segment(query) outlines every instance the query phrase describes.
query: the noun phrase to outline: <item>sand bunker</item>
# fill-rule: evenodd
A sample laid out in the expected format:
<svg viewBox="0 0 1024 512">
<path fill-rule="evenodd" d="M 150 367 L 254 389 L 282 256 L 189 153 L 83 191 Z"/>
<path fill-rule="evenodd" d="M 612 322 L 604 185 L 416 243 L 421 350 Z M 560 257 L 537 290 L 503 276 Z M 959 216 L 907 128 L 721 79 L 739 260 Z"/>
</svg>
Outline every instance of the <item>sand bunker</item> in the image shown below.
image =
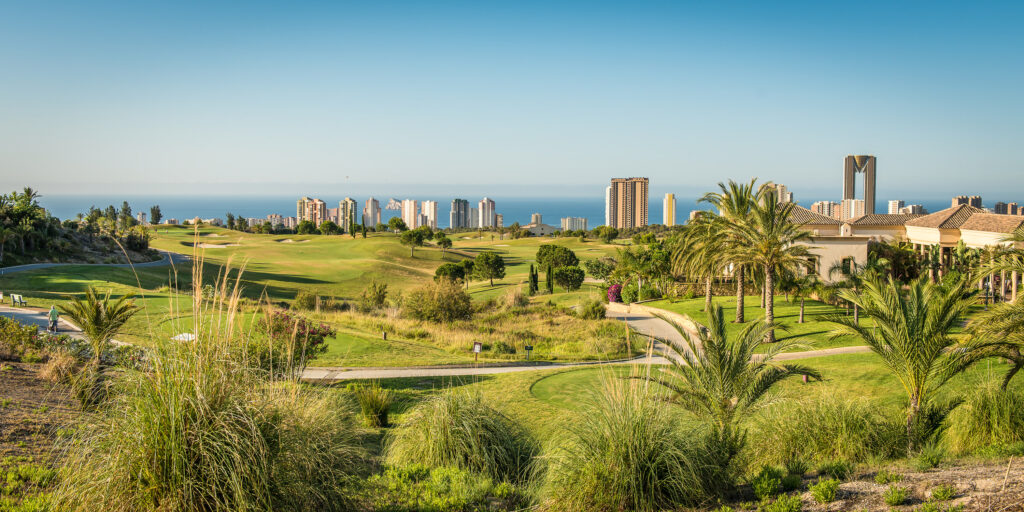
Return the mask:
<svg viewBox="0 0 1024 512">
<path fill-rule="evenodd" d="M 227 235 L 216 233 L 210 233 L 208 234 L 203 234 L 200 236 L 209 237 L 226 237 Z"/>
<path fill-rule="evenodd" d="M 297 241 L 292 239 L 285 239 L 281 240 L 277 240 L 277 242 L 282 243 L 305 243 L 311 241 L 309 240 L 301 240 Z"/>
<path fill-rule="evenodd" d="M 239 244 L 230 243 L 226 244 L 219 244 L 201 243 L 194 246 L 205 249 L 220 248 L 239 246 Z"/>
</svg>

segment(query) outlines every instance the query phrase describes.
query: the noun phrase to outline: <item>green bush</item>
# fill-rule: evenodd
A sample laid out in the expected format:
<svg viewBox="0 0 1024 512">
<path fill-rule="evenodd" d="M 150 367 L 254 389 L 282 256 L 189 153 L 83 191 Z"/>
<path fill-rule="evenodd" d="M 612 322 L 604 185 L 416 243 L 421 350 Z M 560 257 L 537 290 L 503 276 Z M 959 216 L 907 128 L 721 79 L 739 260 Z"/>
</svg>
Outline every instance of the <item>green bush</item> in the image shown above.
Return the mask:
<svg viewBox="0 0 1024 512">
<path fill-rule="evenodd" d="M 807 463 L 801 460 L 797 459 L 793 459 L 785 462 L 784 465 L 788 474 L 802 476 L 808 471 L 809 467 Z"/>
<path fill-rule="evenodd" d="M 875 477 L 875 482 L 880 485 L 883 485 L 891 483 L 897 483 L 903 480 L 903 476 L 902 475 L 883 469 L 878 472 Z"/>
<path fill-rule="evenodd" d="M 388 421 L 389 411 L 394 399 L 394 395 L 391 389 L 382 388 L 378 383 L 373 383 L 368 385 L 360 386 L 355 389 L 355 394 L 360 407 L 364 423 L 368 426 L 379 428 L 388 426 Z"/>
<path fill-rule="evenodd" d="M 802 501 L 799 495 L 783 495 L 778 497 L 775 501 L 768 504 L 765 508 L 766 512 L 801 512 L 803 506 Z"/>
<path fill-rule="evenodd" d="M 471 299 L 466 291 L 458 284 L 449 280 L 442 280 L 412 290 L 403 300 L 403 307 L 408 315 L 415 319 L 436 322 L 451 322 L 456 320 L 467 319 L 472 315 Z"/>
<path fill-rule="evenodd" d="M 802 488 L 803 484 L 803 479 L 802 475 L 796 474 L 787 474 L 786 476 L 782 477 L 781 481 L 782 489 L 787 492 L 797 490 Z"/>
<path fill-rule="evenodd" d="M 495 490 L 489 477 L 471 473 L 465 470 L 453 468 L 428 468 L 422 465 L 413 465 L 407 467 L 386 469 L 382 474 L 372 476 L 367 481 L 364 494 L 369 497 L 373 510 L 384 510 L 394 512 L 453 512 L 473 510 L 487 510 L 488 498 Z M 511 495 L 501 498 L 510 499 Z"/>
<path fill-rule="evenodd" d="M 945 453 L 942 447 L 935 443 L 931 443 L 924 446 L 913 462 L 914 468 L 920 471 L 923 471 L 937 467 L 942 463 L 945 458 Z"/>
<path fill-rule="evenodd" d="M 293 307 L 297 309 L 310 311 L 316 309 L 320 299 L 318 295 L 312 292 L 304 290 L 301 290 L 297 292 L 293 302 Z"/>
<path fill-rule="evenodd" d="M 932 489 L 931 494 L 931 499 L 938 501 L 948 501 L 954 498 L 957 493 L 956 488 L 950 484 L 942 484 Z"/>
<path fill-rule="evenodd" d="M 883 493 L 883 499 L 886 504 L 892 506 L 900 506 L 906 502 L 908 495 L 908 490 L 904 487 L 894 485 L 887 488 Z"/>
<path fill-rule="evenodd" d="M 578 316 L 583 319 L 592 320 L 599 320 L 605 318 L 605 309 L 604 304 L 600 301 L 588 301 L 579 306 Z"/>
<path fill-rule="evenodd" d="M 681 426 L 676 416 L 661 403 L 664 397 L 654 394 L 645 384 L 632 380 L 610 379 L 604 386 L 603 392 L 595 397 L 580 420 L 574 423 L 563 437 L 554 441 L 546 458 L 550 461 L 543 487 L 543 508 L 562 511 L 612 511 L 627 510 L 648 511 L 679 508 L 684 505 L 696 505 L 721 496 L 732 487 L 734 480 L 733 469 L 722 465 L 738 447 L 736 438 L 721 439 L 707 432 Z"/>
<path fill-rule="evenodd" d="M 627 304 L 643 300 L 648 300 L 661 298 L 662 294 L 659 290 L 649 283 L 644 282 L 642 288 L 638 290 L 638 286 L 635 280 L 622 284 L 621 294 L 622 302 Z"/>
<path fill-rule="evenodd" d="M 817 471 L 820 476 L 826 476 L 840 480 L 845 480 L 853 470 L 852 465 L 848 462 L 841 460 L 834 460 L 822 463 L 818 466 Z"/>
<path fill-rule="evenodd" d="M 809 489 L 814 499 L 820 504 L 830 503 L 836 499 L 836 495 L 840 484 L 839 480 L 832 478 L 826 479 L 819 479 L 817 483 L 810 486 Z"/>
<path fill-rule="evenodd" d="M 993 451 L 993 447 L 1000 448 L 1009 447 L 1024 442 L 1024 408 L 1019 405 L 1024 402 L 1024 392 L 1017 390 L 1005 390 L 995 386 L 984 386 L 972 395 L 949 416 L 949 427 L 945 436 L 945 441 L 951 452 L 958 455 L 974 453 L 984 450 Z"/>
<path fill-rule="evenodd" d="M 758 416 L 752 429 L 759 441 L 751 444 L 750 451 L 754 462 L 764 464 L 779 464 L 794 460 L 822 463 L 834 460 L 844 460 L 852 462 L 863 462 L 871 459 L 895 457 L 905 453 L 905 427 L 895 420 L 879 415 L 877 407 L 864 400 L 847 400 L 827 395 L 796 402 L 787 402 L 771 408 Z"/>
<path fill-rule="evenodd" d="M 394 467 L 420 464 L 430 467 L 454 467 L 490 476 L 496 479 L 517 482 L 525 481 L 530 472 L 532 460 L 537 451 L 536 443 L 524 428 L 507 416 L 487 404 L 479 394 L 450 389 L 444 392 L 426 399 L 411 410 L 400 425 L 390 432 L 386 441 L 385 460 Z"/>
<path fill-rule="evenodd" d="M 383 307 L 387 302 L 387 284 L 378 282 L 374 280 L 361 292 L 358 302 L 356 304 L 356 309 L 361 312 L 369 312 Z"/>
<path fill-rule="evenodd" d="M 757 475 L 751 481 L 751 485 L 755 495 L 758 499 L 763 501 L 779 494 L 782 489 L 782 473 L 779 469 L 772 466 L 763 466 Z"/>
</svg>

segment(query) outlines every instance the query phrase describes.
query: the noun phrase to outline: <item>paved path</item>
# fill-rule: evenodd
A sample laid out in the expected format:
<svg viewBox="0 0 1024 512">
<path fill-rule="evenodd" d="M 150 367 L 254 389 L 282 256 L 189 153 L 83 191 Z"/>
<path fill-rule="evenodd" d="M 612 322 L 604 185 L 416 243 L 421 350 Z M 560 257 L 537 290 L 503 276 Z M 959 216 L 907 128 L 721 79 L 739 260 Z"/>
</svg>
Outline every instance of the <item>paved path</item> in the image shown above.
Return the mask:
<svg viewBox="0 0 1024 512">
<path fill-rule="evenodd" d="M 164 266 L 171 264 L 177 264 L 189 261 L 190 257 L 184 254 L 162 251 L 158 251 L 163 255 L 162 259 L 156 261 L 130 264 L 126 263 L 110 264 L 59 263 L 37 263 L 6 267 L 0 267 L 0 275 L 4 275 L 19 272 L 63 266 L 81 266 L 100 267 L 123 268 L 129 267 L 140 268 Z"/>
<path fill-rule="evenodd" d="M 42 329 L 48 328 L 48 309 L 27 308 L 29 307 L 17 308 L 4 306 L 0 306 L 0 316 L 10 318 L 15 320 L 23 325 L 28 325 L 33 324 Z M 81 332 L 78 328 L 61 317 L 58 322 L 58 334 L 66 334 L 78 338 L 82 338 Z"/>
<path fill-rule="evenodd" d="M 348 367 L 328 368 L 308 367 L 303 374 L 302 379 L 312 381 L 324 381 L 378 379 L 414 377 L 446 377 L 484 375 L 593 366 L 608 364 L 648 364 L 665 365 L 669 361 L 662 355 L 649 356 L 644 355 L 632 359 L 606 362 L 560 363 L 500 366 L 452 367 L 417 367 L 371 368 Z M 657 339 L 671 340 L 682 343 L 684 338 L 668 322 L 656 317 L 640 313 L 621 313 L 609 312 L 607 317 L 625 321 L 636 331 L 655 340 L 655 351 L 662 354 L 665 348 Z M 776 360 L 793 360 L 870 351 L 867 346 L 855 346 L 786 353 L 776 356 Z"/>
</svg>

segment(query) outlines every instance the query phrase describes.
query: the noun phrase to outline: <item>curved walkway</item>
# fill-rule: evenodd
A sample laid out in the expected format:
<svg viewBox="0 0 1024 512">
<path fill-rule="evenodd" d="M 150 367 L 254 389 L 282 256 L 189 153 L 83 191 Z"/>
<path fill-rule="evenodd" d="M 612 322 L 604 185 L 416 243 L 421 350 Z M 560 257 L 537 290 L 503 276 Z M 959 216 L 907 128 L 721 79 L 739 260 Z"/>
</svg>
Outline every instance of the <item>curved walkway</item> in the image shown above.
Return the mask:
<svg viewBox="0 0 1024 512">
<path fill-rule="evenodd" d="M 138 268 L 155 267 L 183 263 L 189 261 L 190 257 L 184 254 L 158 250 L 163 256 L 160 260 L 148 262 L 136 263 L 99 264 L 77 263 L 37 263 L 6 267 L 0 267 L 0 275 L 4 275 L 14 273 L 33 270 L 65 266 L 109 267 L 114 268 L 125 268 L 129 267 Z"/>
<path fill-rule="evenodd" d="M 329 368 L 315 367 L 307 367 L 302 376 L 303 380 L 325 382 L 348 380 L 379 379 L 421 377 L 449 377 L 500 374 L 527 371 L 574 368 L 610 364 L 648 364 L 665 365 L 669 361 L 662 355 L 651 356 L 643 355 L 631 359 L 603 362 L 560 363 L 505 365 L 486 365 L 450 367 L 406 367 L 384 368 L 338 367 Z M 655 352 L 662 353 L 664 348 L 658 340 L 669 340 L 682 343 L 684 338 L 665 320 L 643 313 L 627 313 L 608 311 L 607 317 L 627 322 L 635 331 L 654 340 Z M 776 360 L 795 360 L 843 354 L 868 352 L 870 348 L 863 346 L 855 346 L 786 353 L 776 356 Z"/>
</svg>

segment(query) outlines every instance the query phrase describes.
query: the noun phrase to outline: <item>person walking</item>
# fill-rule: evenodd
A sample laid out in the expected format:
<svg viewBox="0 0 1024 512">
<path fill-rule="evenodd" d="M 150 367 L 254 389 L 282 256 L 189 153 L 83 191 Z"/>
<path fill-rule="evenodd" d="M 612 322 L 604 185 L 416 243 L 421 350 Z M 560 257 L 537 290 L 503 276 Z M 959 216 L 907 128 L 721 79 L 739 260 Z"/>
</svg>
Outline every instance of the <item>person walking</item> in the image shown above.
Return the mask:
<svg viewBox="0 0 1024 512">
<path fill-rule="evenodd" d="M 56 333 L 59 317 L 59 313 L 55 306 L 51 304 L 51 308 L 48 315 L 49 321 L 49 328 L 48 330 L 52 333 Z"/>
</svg>

